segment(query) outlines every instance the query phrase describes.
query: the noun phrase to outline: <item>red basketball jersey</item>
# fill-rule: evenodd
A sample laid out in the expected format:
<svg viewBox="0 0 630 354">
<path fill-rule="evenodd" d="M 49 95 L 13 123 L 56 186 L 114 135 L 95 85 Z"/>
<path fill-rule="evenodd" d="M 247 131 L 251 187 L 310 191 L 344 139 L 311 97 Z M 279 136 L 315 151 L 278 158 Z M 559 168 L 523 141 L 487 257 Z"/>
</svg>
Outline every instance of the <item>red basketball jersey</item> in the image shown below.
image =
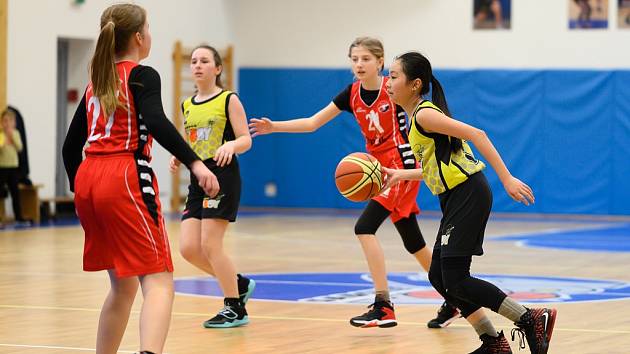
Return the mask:
<svg viewBox="0 0 630 354">
<path fill-rule="evenodd" d="M 396 111 L 396 106 L 387 93 L 386 88 L 387 78 L 383 76 L 378 96 L 371 105 L 367 105 L 362 99 L 360 95 L 360 81 L 354 82 L 351 89 L 350 98 L 350 106 L 365 138 L 367 151 L 374 154 L 404 147 L 407 142 L 405 138 L 406 134 L 406 116 L 401 112 L 399 117 Z"/>
<path fill-rule="evenodd" d="M 105 116 L 98 97 L 94 96 L 92 84 L 88 85 L 85 98 L 88 123 L 88 137 L 87 141 L 89 145 L 86 150 L 86 154 L 107 154 L 128 152 L 132 153 L 139 152 L 150 160 L 150 155 L 152 140 L 145 125 L 136 116 L 136 111 L 132 94 L 128 84 L 129 75 L 137 63 L 129 61 L 124 61 L 116 64 L 120 82 L 119 100 L 122 105 L 107 117 Z"/>
</svg>

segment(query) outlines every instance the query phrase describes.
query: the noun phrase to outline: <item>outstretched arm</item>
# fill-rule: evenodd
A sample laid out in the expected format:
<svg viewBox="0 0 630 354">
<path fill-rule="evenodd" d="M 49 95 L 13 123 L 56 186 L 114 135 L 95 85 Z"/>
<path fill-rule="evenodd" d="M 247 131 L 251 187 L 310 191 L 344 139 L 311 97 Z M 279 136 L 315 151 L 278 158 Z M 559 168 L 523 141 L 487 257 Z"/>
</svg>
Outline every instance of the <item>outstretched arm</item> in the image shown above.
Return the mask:
<svg viewBox="0 0 630 354">
<path fill-rule="evenodd" d="M 417 123 L 429 132 L 434 132 L 466 140 L 471 141 L 496 172 L 508 194 L 515 200 L 523 203 L 527 205 L 534 202 L 534 196 L 530 187 L 518 179 L 512 176 L 510 172 L 496 149 L 484 131 L 467 124 L 451 118 L 436 110 L 430 109 L 424 109 L 417 112 L 415 118 Z"/>
<path fill-rule="evenodd" d="M 250 120 L 249 127 L 252 137 L 278 132 L 295 133 L 306 133 L 315 131 L 334 118 L 341 112 L 337 106 L 332 101 L 330 104 L 312 116 L 307 118 L 301 118 L 284 121 L 273 121 L 266 117 L 258 118 L 253 118 Z"/>
<path fill-rule="evenodd" d="M 423 179 L 422 170 L 421 168 L 415 169 L 393 169 L 382 167 L 382 171 L 385 177 L 384 181 L 385 183 L 382 189 L 385 190 L 404 180 L 417 180 L 419 181 Z"/>
</svg>

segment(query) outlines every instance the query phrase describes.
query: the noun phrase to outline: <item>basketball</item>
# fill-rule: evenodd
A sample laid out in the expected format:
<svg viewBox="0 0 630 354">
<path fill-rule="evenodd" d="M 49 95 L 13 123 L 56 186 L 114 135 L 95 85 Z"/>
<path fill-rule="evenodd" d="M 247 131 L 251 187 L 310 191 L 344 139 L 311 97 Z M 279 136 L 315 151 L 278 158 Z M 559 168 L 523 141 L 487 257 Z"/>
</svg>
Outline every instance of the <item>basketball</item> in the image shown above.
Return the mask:
<svg viewBox="0 0 630 354">
<path fill-rule="evenodd" d="M 352 201 L 357 202 L 366 201 L 380 193 L 382 185 L 381 165 L 376 158 L 366 153 L 357 152 L 348 155 L 342 159 L 336 167 L 335 176 L 335 182 L 338 190 L 344 197 Z"/>
</svg>

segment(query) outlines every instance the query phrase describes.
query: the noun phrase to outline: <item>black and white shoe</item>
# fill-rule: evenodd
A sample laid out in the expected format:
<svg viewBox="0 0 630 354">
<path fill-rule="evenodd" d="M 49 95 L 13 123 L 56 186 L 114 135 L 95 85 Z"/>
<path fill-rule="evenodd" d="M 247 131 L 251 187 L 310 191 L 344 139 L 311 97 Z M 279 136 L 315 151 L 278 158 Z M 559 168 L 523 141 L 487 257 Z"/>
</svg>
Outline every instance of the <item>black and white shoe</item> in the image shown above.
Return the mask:
<svg viewBox="0 0 630 354">
<path fill-rule="evenodd" d="M 462 317 L 458 309 L 452 306 L 445 301 L 441 306 L 437 313 L 437 317 L 429 321 L 426 325 L 430 328 L 443 328 L 449 325 L 458 318 Z"/>
<path fill-rule="evenodd" d="M 227 301 L 226 299 L 224 308 L 219 311 L 216 316 L 204 322 L 203 325 L 206 328 L 228 328 L 241 326 L 246 325 L 249 321 L 248 317 L 247 312 L 244 306 L 228 305 Z"/>
</svg>

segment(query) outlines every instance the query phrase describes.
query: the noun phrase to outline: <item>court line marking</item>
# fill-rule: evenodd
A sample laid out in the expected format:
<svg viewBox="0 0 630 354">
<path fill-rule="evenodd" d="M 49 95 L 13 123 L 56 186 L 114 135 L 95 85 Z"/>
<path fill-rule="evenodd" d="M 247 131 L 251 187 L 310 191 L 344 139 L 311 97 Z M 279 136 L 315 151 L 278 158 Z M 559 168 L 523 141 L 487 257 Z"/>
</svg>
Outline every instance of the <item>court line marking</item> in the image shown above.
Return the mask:
<svg viewBox="0 0 630 354">
<path fill-rule="evenodd" d="M 67 311 L 100 312 L 102 309 L 88 308 L 64 307 L 44 306 L 16 305 L 4 305 L 0 304 L 0 308 L 15 309 L 38 310 Z M 337 319 L 310 317 L 295 317 L 279 316 L 253 315 L 248 316 L 253 319 L 276 320 L 330 322 L 348 323 L 346 319 Z M 630 329 L 626 330 L 621 329 L 617 330 L 605 329 L 607 330 L 593 329 L 569 328 L 561 328 L 555 327 L 553 331 L 588 333 L 613 334 L 630 334 Z M 200 317 L 205 318 L 209 315 L 207 313 L 185 312 L 173 312 L 172 316 Z M 398 323 L 403 325 L 418 326 L 425 327 L 426 323 L 399 321 Z M 450 327 L 463 328 L 470 328 L 470 325 L 451 324 Z M 514 327 L 512 326 L 495 326 L 497 327 L 507 329 Z M 138 314 L 141 312 L 133 309 L 131 314 Z"/>
<path fill-rule="evenodd" d="M 268 216 L 271 217 L 277 216 L 288 217 L 325 217 L 329 216 L 334 217 L 359 217 L 363 208 L 342 208 L 338 209 L 330 208 L 312 208 L 252 207 L 242 206 L 239 211 L 243 216 L 252 217 Z M 607 223 L 626 222 L 630 221 L 630 217 L 623 215 L 572 214 L 542 213 L 524 213 L 502 212 L 493 212 L 490 217 L 499 220 L 504 220 L 550 222 L 598 222 Z M 439 210 L 423 210 L 418 217 L 430 219 L 440 219 L 442 214 Z M 179 213 L 172 216 L 179 217 Z"/>
<path fill-rule="evenodd" d="M 342 286 L 350 286 L 372 290 L 372 283 L 334 282 L 295 281 L 288 280 L 256 279 L 256 283 L 295 285 L 319 285 Z M 601 302 L 623 300 L 628 300 L 628 292 L 606 292 L 601 296 L 619 296 L 622 298 L 612 298 L 583 300 L 560 302 L 552 300 L 544 302 L 537 302 L 533 304 L 580 303 L 597 302 Z M 402 290 L 393 290 L 389 293 L 394 294 L 427 289 L 433 290 L 430 284 L 425 285 L 401 283 Z M 200 277 L 192 276 L 175 278 L 175 281 L 180 280 L 193 280 L 203 282 L 218 284 L 216 280 L 204 276 Z M 176 294 L 185 296 L 200 297 L 222 298 L 223 296 L 186 293 L 181 291 L 176 291 Z M 311 303 L 307 301 L 291 300 L 263 299 L 255 299 L 259 301 L 298 303 Z M 591 279 L 602 282 L 629 283 L 625 281 L 604 279 Z M 562 279 L 573 280 L 589 280 L 587 279 L 567 277 Z M 397 283 L 389 278 L 390 288 L 395 288 L 392 284 Z M 353 303 L 334 302 L 329 304 L 357 304 Z M 527 276 L 513 275 L 512 276 L 518 278 L 527 278 Z M 306 272 L 301 274 L 320 274 L 318 273 L 310 273 Z M 596 296 L 600 294 L 594 293 L 589 295 Z M 371 298 L 374 294 L 370 294 L 367 298 Z M 258 273 L 248 273 L 255 276 Z M 503 277 L 510 277 L 511 275 L 503 275 Z M 393 275 L 400 275 L 394 271 Z M 423 278 L 422 281 L 429 281 Z M 262 273 L 261 274 L 266 275 L 269 273 Z M 329 303 L 319 303 L 326 305 Z M 424 274 L 422 273 L 412 273 L 415 274 Z M 408 306 L 413 304 L 404 304 Z"/>
<path fill-rule="evenodd" d="M 51 349 L 58 349 L 65 350 L 82 351 L 95 352 L 95 348 L 70 347 L 60 346 L 37 345 L 16 344 L 5 343 L 0 343 L 0 347 L 15 347 L 28 348 Z M 135 353 L 138 351 L 120 350 L 119 349 L 118 353 Z"/>
<path fill-rule="evenodd" d="M 628 216 L 584 214 L 557 214 L 529 213 L 513 213 L 502 212 L 491 214 L 491 219 L 496 221 L 519 222 L 562 223 L 560 222 L 579 223 L 594 223 L 609 224 L 622 223 L 630 221 Z M 327 217 L 338 218 L 355 218 L 359 216 L 362 209 L 293 208 L 240 207 L 239 218 L 256 218 L 275 217 L 298 218 L 323 218 Z M 23 231 L 29 231 L 41 229 L 60 228 L 60 229 L 81 226 L 77 217 L 71 219 L 54 222 L 46 222 L 36 225 L 25 227 L 15 227 L 10 225 L 0 230 L 0 234 L 4 232 Z M 441 217 L 441 212 L 434 210 L 424 210 L 419 216 L 420 219 L 434 219 L 439 220 Z M 165 213 L 169 222 L 179 221 L 180 213 Z"/>
<path fill-rule="evenodd" d="M 366 287 L 370 289 L 373 287 L 372 283 L 365 283 L 343 282 L 325 282 L 305 281 L 301 281 L 264 279 L 255 279 L 256 283 L 295 285 L 314 285 L 343 286 Z M 188 277 L 179 277 L 174 280 L 193 280 L 202 282 L 215 283 L 219 284 L 215 280 L 208 277 L 199 277 L 192 276 Z M 311 273 L 314 274 L 319 274 L 317 273 Z"/>
</svg>

